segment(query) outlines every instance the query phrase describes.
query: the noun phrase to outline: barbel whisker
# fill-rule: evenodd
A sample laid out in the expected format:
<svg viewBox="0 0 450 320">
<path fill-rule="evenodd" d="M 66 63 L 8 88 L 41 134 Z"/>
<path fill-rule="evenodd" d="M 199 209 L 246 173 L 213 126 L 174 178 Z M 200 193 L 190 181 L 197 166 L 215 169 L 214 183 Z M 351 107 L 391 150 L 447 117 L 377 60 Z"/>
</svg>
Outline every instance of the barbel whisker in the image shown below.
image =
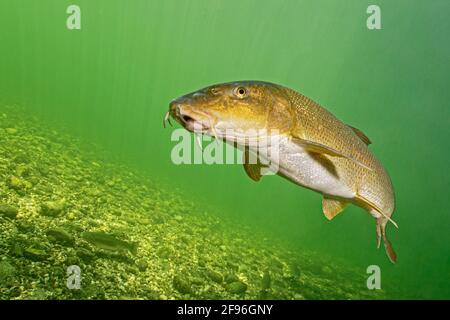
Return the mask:
<svg viewBox="0 0 450 320">
<path fill-rule="evenodd" d="M 170 120 L 170 111 L 168 111 L 165 115 L 163 121 L 164 128 L 166 128 L 166 120 L 172 127 L 172 124 Z"/>
<path fill-rule="evenodd" d="M 194 133 L 196 142 L 198 145 L 200 149 L 201 150 L 203 151 L 202 143 L 201 142 L 201 138 L 199 133 Z"/>
</svg>

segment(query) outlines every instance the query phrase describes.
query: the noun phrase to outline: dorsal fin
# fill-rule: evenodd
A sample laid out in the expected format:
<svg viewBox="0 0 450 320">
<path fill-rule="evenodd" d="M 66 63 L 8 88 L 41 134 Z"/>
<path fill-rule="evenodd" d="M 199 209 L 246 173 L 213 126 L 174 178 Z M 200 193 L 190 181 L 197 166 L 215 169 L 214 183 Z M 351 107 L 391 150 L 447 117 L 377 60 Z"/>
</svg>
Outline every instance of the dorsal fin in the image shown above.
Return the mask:
<svg viewBox="0 0 450 320">
<path fill-rule="evenodd" d="M 356 128 L 349 125 L 347 125 L 348 127 L 352 129 L 357 136 L 367 145 L 370 145 L 372 143 L 370 139 L 360 130 Z"/>
</svg>

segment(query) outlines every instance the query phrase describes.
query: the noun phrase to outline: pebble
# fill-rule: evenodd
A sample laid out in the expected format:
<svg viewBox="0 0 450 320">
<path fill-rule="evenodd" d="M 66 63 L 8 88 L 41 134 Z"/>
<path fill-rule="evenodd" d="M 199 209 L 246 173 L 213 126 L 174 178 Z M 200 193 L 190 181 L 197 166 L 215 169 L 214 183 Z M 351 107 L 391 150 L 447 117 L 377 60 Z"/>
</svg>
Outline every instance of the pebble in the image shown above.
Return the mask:
<svg viewBox="0 0 450 320">
<path fill-rule="evenodd" d="M 0 204 L 0 215 L 2 215 L 6 217 L 11 219 L 15 219 L 17 217 L 18 209 L 12 206 L 4 204 Z"/>
<path fill-rule="evenodd" d="M 190 294 L 191 292 L 191 287 L 188 281 L 180 276 L 178 275 L 174 277 L 172 282 L 174 289 L 183 294 Z"/>
<path fill-rule="evenodd" d="M 221 283 L 223 282 L 223 278 L 221 274 L 220 273 L 210 269 L 207 269 L 206 271 L 206 275 L 213 281 L 217 283 Z"/>
<path fill-rule="evenodd" d="M 63 229 L 59 228 L 53 228 L 55 229 L 50 229 L 46 231 L 46 234 L 48 238 L 51 242 L 55 242 L 69 247 L 74 245 L 74 239 L 68 232 Z"/>
<path fill-rule="evenodd" d="M 227 287 L 226 287 L 229 292 L 235 294 L 241 294 L 245 293 L 247 289 L 247 285 L 244 283 L 240 281 L 235 281 L 237 282 L 233 282 L 227 285 Z"/>
<path fill-rule="evenodd" d="M 61 214 L 65 207 L 65 199 L 60 199 L 62 200 L 54 201 L 49 201 L 42 204 L 40 213 L 45 216 L 55 217 Z"/>
</svg>

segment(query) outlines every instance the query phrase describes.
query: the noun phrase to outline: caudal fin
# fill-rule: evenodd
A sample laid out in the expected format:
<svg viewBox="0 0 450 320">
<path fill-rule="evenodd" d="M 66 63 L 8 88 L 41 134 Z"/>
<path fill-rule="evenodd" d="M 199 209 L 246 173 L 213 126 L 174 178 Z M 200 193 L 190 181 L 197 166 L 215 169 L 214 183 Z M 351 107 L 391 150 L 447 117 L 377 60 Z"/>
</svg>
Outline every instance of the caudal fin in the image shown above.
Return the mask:
<svg viewBox="0 0 450 320">
<path fill-rule="evenodd" d="M 383 240 L 386 253 L 392 263 L 396 263 L 397 259 L 397 256 L 390 242 L 387 238 L 386 233 L 386 227 L 387 223 L 389 220 L 383 216 L 377 219 L 377 246 L 380 247 L 381 237 Z"/>
</svg>

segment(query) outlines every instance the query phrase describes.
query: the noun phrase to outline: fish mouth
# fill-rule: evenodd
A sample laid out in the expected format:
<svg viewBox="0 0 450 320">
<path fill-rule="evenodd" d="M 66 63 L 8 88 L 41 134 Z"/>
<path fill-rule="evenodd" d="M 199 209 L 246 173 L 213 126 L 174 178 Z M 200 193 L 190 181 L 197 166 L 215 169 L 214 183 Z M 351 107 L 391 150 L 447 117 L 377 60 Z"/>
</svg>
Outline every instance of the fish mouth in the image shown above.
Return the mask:
<svg viewBox="0 0 450 320">
<path fill-rule="evenodd" d="M 170 119 L 171 117 L 179 123 L 187 130 L 191 132 L 200 133 L 205 133 L 209 132 L 212 127 L 211 118 L 209 115 L 201 111 L 193 110 L 187 106 L 184 106 L 180 104 L 173 104 L 165 115 L 163 123 L 166 128 L 166 121 L 171 125 Z"/>
<path fill-rule="evenodd" d="M 209 123 L 205 123 L 205 121 L 195 119 L 195 115 L 185 114 L 180 114 L 179 116 L 180 122 L 188 131 L 195 132 L 199 132 L 206 133 L 210 128 Z"/>
</svg>

